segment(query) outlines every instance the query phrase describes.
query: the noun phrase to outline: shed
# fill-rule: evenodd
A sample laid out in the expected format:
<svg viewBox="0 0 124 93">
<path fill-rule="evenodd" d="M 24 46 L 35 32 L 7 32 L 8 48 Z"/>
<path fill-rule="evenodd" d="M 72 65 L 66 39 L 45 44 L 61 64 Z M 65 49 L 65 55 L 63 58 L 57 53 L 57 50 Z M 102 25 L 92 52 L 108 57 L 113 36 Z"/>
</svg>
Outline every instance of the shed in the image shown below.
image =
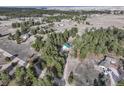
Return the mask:
<svg viewBox="0 0 124 93">
<path fill-rule="evenodd" d="M 70 43 L 65 43 L 64 45 L 63 43 L 62 50 L 65 51 L 69 51 L 71 47 L 72 47 Z"/>
<path fill-rule="evenodd" d="M 23 35 L 22 36 L 22 40 L 25 41 L 31 36 L 29 34 L 25 34 Z"/>
</svg>

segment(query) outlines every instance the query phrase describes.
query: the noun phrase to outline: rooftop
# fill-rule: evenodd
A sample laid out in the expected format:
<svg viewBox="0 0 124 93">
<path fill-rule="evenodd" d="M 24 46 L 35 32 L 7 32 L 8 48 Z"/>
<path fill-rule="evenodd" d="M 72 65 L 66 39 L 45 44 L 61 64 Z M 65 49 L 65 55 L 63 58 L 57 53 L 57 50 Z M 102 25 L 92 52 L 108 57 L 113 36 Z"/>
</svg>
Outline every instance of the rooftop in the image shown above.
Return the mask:
<svg viewBox="0 0 124 93">
<path fill-rule="evenodd" d="M 66 43 L 62 46 L 65 46 L 69 48 L 71 48 L 72 47 L 70 43 Z"/>
</svg>

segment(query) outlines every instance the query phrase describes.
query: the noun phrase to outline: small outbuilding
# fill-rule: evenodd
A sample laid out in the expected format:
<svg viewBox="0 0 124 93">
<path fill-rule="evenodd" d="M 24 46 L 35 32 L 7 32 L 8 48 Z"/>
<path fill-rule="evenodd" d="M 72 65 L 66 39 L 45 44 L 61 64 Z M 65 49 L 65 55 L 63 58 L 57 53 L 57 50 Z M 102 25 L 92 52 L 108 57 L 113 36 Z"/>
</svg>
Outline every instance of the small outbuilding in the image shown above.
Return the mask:
<svg viewBox="0 0 124 93">
<path fill-rule="evenodd" d="M 24 42 L 31 36 L 29 34 L 25 34 L 21 36 L 23 42 Z"/>
<path fill-rule="evenodd" d="M 69 43 L 65 43 L 64 45 L 63 43 L 62 50 L 65 51 L 69 51 L 71 49 L 72 45 Z"/>
</svg>

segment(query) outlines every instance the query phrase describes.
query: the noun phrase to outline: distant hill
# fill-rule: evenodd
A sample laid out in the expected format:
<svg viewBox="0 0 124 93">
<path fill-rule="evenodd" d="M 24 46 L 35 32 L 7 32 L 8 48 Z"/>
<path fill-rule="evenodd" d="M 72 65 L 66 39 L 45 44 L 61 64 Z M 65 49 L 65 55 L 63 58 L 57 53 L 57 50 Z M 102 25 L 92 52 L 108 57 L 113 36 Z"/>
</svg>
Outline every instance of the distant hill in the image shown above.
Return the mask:
<svg viewBox="0 0 124 93">
<path fill-rule="evenodd" d="M 29 10 L 36 9 L 49 10 L 66 10 L 64 11 L 71 10 L 124 10 L 124 6 L 16 6 L 18 7 L 14 6 L 12 7 L 0 7 L 0 11 L 3 10 L 1 11 L 6 11 L 7 8 L 10 10 L 16 9 L 21 10 Z"/>
<path fill-rule="evenodd" d="M 52 9 L 55 10 L 53 9 L 58 10 L 124 10 L 124 7 L 122 6 L 49 6 L 47 7 L 47 6 L 43 8 L 50 9 Z"/>
</svg>

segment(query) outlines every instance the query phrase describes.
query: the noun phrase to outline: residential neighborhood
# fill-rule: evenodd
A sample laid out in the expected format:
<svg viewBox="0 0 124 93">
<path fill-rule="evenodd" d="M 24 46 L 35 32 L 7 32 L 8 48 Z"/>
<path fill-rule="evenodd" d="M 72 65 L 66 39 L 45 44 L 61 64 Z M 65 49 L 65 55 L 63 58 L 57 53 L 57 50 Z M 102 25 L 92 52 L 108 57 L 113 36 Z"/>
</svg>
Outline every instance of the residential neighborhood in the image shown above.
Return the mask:
<svg viewBox="0 0 124 93">
<path fill-rule="evenodd" d="M 0 7 L 0 86 L 124 86 L 124 8 L 112 7 L 90 7 L 87 9 L 89 7 L 71 7 L 67 8 L 65 7 L 54 7 L 46 7 L 45 9 L 41 7 L 35 8 L 37 7 L 26 8 L 28 7 Z"/>
</svg>

